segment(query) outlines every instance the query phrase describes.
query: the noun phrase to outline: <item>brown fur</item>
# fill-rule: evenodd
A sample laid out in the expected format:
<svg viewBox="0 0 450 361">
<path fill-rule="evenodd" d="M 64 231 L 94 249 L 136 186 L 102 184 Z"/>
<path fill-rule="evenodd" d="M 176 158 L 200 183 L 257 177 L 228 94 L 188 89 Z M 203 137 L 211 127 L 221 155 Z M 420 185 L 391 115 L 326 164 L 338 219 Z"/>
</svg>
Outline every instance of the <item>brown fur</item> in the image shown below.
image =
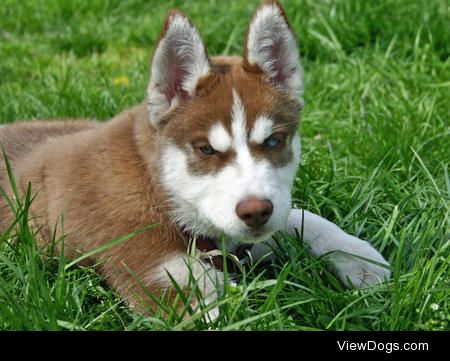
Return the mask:
<svg viewBox="0 0 450 361">
<path fill-rule="evenodd" d="M 273 86 L 259 70 L 249 68 L 245 59 L 234 57 L 217 57 L 212 60 L 212 73 L 199 81 L 195 97 L 183 102 L 160 121 L 156 129 L 150 124 L 147 104 L 138 105 L 104 124 L 92 122 L 52 121 L 14 124 L 0 131 L 0 140 L 11 163 L 20 188 L 24 192 L 29 181 L 36 196 L 31 206 L 32 226 L 41 230 L 39 234 L 42 244 L 49 242 L 54 229 L 57 224 L 56 239 L 65 234 L 65 255 L 74 258 L 120 237 L 153 224 L 157 226 L 86 260 L 89 264 L 101 262 L 98 270 L 105 278 L 131 305 L 135 305 L 137 299 L 133 294 L 144 295 L 128 269 L 133 271 L 142 281 L 170 255 L 186 252 L 187 241 L 170 217 L 171 205 L 158 178 L 160 172 L 161 146 L 168 141 L 191 149 L 190 168 L 193 173 L 216 171 L 235 158 L 232 152 L 212 157 L 203 156 L 197 149 L 205 141 L 211 124 L 220 120 L 231 133 L 232 88 L 236 90 L 242 100 L 247 116 L 248 132 L 252 129 L 257 116 L 264 114 L 275 119 L 277 133 L 282 141 L 278 149 L 269 154 L 260 145 L 251 144 L 251 152 L 257 157 L 265 156 L 276 166 L 282 166 L 293 156 L 286 145 L 298 130 L 298 103 L 287 94 Z M 4 199 L 0 197 L 0 233 L 13 222 L 13 216 Z M 11 195 L 5 168 L 1 161 L 0 170 L 0 184 Z M 148 282 L 143 285 L 156 294 L 163 285 Z M 61 225 L 62 214 L 64 218 L 64 230 Z"/>
<path fill-rule="evenodd" d="M 231 111 L 233 102 L 232 89 L 235 89 L 242 101 L 246 112 L 247 130 L 249 135 L 257 118 L 263 114 L 275 120 L 275 128 L 282 142 L 277 149 L 268 151 L 262 145 L 250 144 L 250 150 L 255 157 L 260 158 L 264 156 L 276 167 L 281 167 L 291 160 L 292 156 L 290 142 L 293 136 L 298 130 L 298 107 L 297 102 L 284 92 L 273 87 L 262 74 L 249 73 L 243 70 L 242 59 L 235 57 L 214 57 L 213 62 L 213 73 L 201 81 L 197 87 L 197 97 L 177 108 L 162 119 L 164 125 L 162 131 L 167 140 L 180 145 L 185 145 L 187 153 L 191 155 L 189 161 L 189 169 L 191 173 L 196 174 L 213 173 L 218 171 L 235 158 L 234 150 L 212 156 L 205 156 L 197 149 L 207 143 L 209 130 L 213 124 L 220 121 L 231 135 Z"/>
<path fill-rule="evenodd" d="M 88 129 L 73 133 L 72 123 L 58 123 L 52 128 L 55 135 L 22 149 L 28 152 L 27 157 L 20 157 L 20 147 L 10 140 L 20 137 L 24 128 L 23 124 L 13 125 L 0 132 L 0 139 L 10 160 L 20 187 L 24 191 L 29 180 L 37 195 L 31 207 L 34 228 L 43 227 L 41 233 L 42 243 L 48 242 L 54 228 L 58 223 L 57 238 L 64 232 L 66 257 L 72 258 L 153 223 L 159 223 L 157 227 L 133 238 L 90 259 L 88 264 L 110 257 L 107 261 L 101 264 L 99 269 L 109 283 L 115 287 L 124 298 L 130 296 L 130 290 L 140 293 L 139 287 L 125 268 L 124 263 L 141 278 L 150 272 L 165 255 L 185 251 L 184 239 L 167 216 L 167 207 L 162 190 L 152 175 L 153 166 L 148 163 L 148 157 L 157 157 L 155 135 L 149 124 L 147 111 L 143 105 L 125 112 L 107 124 L 93 126 L 84 124 Z M 5 229 L 12 220 L 12 215 L 2 198 L 0 211 L 1 229 Z M 39 125 L 45 128 L 49 124 L 37 122 L 26 131 L 36 130 L 36 138 L 41 133 Z M 0 182 L 3 187 L 7 186 L 6 173 L 3 169 L 0 174 Z M 60 216 L 64 214 L 64 230 L 61 229 Z M 157 291 L 158 285 L 146 285 L 153 291 Z"/>
</svg>

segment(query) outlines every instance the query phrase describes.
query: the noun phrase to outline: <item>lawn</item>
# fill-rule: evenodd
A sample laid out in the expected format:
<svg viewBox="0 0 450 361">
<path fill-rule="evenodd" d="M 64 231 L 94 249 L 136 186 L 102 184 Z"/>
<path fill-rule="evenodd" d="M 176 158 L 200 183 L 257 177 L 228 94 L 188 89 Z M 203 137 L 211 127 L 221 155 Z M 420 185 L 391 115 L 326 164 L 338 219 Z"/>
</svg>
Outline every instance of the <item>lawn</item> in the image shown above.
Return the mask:
<svg viewBox="0 0 450 361">
<path fill-rule="evenodd" d="M 346 231 L 371 242 L 392 263 L 393 279 L 388 283 L 363 290 L 346 290 L 327 269 L 323 261 L 310 258 L 298 239 L 279 234 L 280 256 L 274 267 L 263 271 L 251 270 L 242 274 L 238 287 L 229 288 L 221 300 L 222 312 L 213 327 L 226 330 L 450 330 L 450 175 L 450 123 L 449 118 L 450 90 L 450 8 L 447 0 L 385 0 L 381 1 L 345 0 L 283 0 L 282 4 L 299 39 L 305 73 L 305 103 L 301 123 L 303 154 L 293 191 L 295 205 L 319 214 L 336 223 Z M 248 21 L 259 1 L 176 1 L 136 0 L 118 1 L 3 0 L 0 9 L 0 124 L 25 119 L 72 117 L 93 117 L 104 121 L 144 99 L 148 79 L 149 61 L 167 10 L 176 7 L 187 13 L 199 29 L 211 54 L 241 54 Z M 103 282 L 92 267 L 68 266 L 68 262 L 57 255 L 43 257 L 35 247 L 35 240 L 22 215 L 14 229 L 0 236 L 0 330 L 100 330 L 209 329 L 209 325 L 196 316 L 183 321 L 173 313 L 167 319 L 134 315 Z"/>
</svg>

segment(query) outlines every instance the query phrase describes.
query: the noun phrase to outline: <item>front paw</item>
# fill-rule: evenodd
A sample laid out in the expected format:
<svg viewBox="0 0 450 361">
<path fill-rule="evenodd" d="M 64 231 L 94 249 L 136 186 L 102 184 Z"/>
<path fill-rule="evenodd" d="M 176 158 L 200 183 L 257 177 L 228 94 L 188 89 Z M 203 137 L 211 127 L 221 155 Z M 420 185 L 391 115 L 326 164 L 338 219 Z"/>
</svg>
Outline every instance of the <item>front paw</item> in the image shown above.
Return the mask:
<svg viewBox="0 0 450 361">
<path fill-rule="evenodd" d="M 332 269 L 339 279 L 348 287 L 363 288 L 374 284 L 378 284 L 390 279 L 391 271 L 390 273 L 389 264 L 378 251 L 373 248 L 369 243 L 349 235 L 345 242 L 348 247 L 330 253 L 327 257 Z"/>
</svg>

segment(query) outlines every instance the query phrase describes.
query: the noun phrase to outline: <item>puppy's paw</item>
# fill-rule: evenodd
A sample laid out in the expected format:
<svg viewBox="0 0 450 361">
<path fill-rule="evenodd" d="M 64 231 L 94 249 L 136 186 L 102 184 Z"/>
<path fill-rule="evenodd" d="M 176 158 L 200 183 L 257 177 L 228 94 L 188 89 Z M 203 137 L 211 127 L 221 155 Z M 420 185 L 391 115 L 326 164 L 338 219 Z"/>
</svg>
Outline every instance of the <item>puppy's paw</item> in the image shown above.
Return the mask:
<svg viewBox="0 0 450 361">
<path fill-rule="evenodd" d="M 338 250 L 329 254 L 327 258 L 333 271 L 342 282 L 348 287 L 353 286 L 357 288 L 363 288 L 375 284 L 381 283 L 390 279 L 391 271 L 390 273 L 389 264 L 378 251 L 373 248 L 369 243 L 349 235 L 345 242 L 346 246 L 345 249 Z"/>
</svg>

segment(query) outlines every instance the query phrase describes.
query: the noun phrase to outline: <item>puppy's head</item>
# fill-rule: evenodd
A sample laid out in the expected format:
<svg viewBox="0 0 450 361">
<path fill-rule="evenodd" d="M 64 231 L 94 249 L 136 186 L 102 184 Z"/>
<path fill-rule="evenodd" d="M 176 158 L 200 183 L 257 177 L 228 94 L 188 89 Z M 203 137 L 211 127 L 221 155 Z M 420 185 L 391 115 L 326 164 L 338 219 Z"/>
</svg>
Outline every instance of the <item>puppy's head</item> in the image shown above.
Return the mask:
<svg viewBox="0 0 450 361">
<path fill-rule="evenodd" d="M 257 9 L 250 24 L 242 58 L 232 57 L 210 58 L 198 31 L 184 15 L 175 11 L 169 13 L 159 42 L 153 56 L 148 94 L 150 122 L 157 132 L 161 156 L 161 181 L 171 199 L 174 219 L 182 228 L 201 235 L 216 238 L 224 235 L 242 242 L 259 242 L 284 226 L 291 207 L 291 188 L 300 157 L 300 141 L 298 132 L 299 112 L 302 106 L 303 79 L 297 43 L 283 11 L 278 1 L 267 1 Z"/>
</svg>

